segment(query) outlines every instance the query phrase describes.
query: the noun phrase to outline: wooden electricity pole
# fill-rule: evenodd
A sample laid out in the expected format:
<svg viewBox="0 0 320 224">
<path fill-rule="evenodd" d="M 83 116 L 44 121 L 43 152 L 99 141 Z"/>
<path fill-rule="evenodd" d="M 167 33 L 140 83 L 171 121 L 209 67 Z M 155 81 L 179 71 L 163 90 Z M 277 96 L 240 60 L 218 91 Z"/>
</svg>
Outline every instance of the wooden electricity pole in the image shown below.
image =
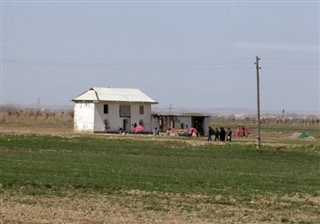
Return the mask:
<svg viewBox="0 0 320 224">
<path fill-rule="evenodd" d="M 257 114 L 258 130 L 258 135 L 256 139 L 256 145 L 257 149 L 259 149 L 261 144 L 260 142 L 261 140 L 260 122 L 260 93 L 259 76 L 259 69 L 260 71 L 261 67 L 259 67 L 259 61 L 260 59 L 257 55 L 256 58 L 256 63 L 255 61 L 256 67 L 257 83 Z"/>
</svg>

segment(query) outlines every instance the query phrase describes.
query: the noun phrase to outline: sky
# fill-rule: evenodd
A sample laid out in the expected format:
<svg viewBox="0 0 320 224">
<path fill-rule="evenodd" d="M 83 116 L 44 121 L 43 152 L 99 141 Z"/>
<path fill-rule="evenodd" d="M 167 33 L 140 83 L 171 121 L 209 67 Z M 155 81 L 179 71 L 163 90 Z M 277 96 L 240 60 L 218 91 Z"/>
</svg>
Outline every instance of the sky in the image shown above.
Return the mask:
<svg viewBox="0 0 320 224">
<path fill-rule="evenodd" d="M 1 105 L 54 105 L 73 106 L 71 100 L 92 87 L 138 88 L 158 102 L 157 108 L 228 108 L 257 109 L 257 96 L 256 56 L 259 56 L 260 96 L 261 110 L 286 111 L 307 111 L 320 112 L 320 49 L 319 45 L 320 33 L 320 1 L 149 1 L 53 1 L 49 0 L 37 1 L 29 1 L 1 0 Z"/>
</svg>

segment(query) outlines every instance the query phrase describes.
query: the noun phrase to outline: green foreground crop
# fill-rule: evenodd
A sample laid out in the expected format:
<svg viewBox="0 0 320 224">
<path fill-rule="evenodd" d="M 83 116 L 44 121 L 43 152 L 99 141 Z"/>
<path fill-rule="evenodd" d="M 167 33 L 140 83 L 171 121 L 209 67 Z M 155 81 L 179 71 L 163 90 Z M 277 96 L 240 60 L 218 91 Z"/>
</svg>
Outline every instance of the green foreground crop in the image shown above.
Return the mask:
<svg viewBox="0 0 320 224">
<path fill-rule="evenodd" d="M 55 189 L 76 188 L 82 190 L 93 190 L 101 192 L 108 192 L 118 190 L 138 190 L 150 192 L 163 192 L 183 194 L 197 194 L 212 195 L 219 194 L 229 196 L 244 196 L 273 193 L 280 195 L 301 193 L 318 196 L 320 192 L 320 155 L 319 150 L 306 150 L 298 147 L 292 149 L 271 147 L 258 150 L 251 146 L 236 144 L 229 146 L 214 143 L 195 145 L 189 144 L 190 141 L 202 141 L 200 140 L 174 140 L 143 138 L 123 138 L 84 136 L 65 137 L 32 135 L 1 135 L 0 140 L 0 182 L 3 188 L 19 188 L 23 187 L 44 192 L 48 189 Z"/>
</svg>

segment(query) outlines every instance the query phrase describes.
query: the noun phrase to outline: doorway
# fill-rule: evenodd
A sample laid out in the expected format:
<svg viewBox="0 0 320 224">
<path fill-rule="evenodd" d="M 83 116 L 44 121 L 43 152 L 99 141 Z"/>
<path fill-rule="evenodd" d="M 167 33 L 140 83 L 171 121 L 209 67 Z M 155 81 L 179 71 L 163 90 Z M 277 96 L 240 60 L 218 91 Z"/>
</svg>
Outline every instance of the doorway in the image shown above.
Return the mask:
<svg viewBox="0 0 320 224">
<path fill-rule="evenodd" d="M 194 117 L 194 116 L 190 119 L 192 119 L 192 127 L 196 128 L 198 131 L 200 135 L 204 135 L 204 117 L 200 116 L 202 117 Z"/>
<path fill-rule="evenodd" d="M 123 119 L 123 131 L 129 132 L 130 130 L 130 119 Z"/>
</svg>

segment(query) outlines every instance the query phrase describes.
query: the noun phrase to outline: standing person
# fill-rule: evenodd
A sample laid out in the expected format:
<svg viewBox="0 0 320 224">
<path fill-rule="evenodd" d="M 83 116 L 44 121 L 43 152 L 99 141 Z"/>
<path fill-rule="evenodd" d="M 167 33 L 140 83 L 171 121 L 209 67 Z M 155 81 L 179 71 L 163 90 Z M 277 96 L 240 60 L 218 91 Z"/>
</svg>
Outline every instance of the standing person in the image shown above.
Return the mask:
<svg viewBox="0 0 320 224">
<path fill-rule="evenodd" d="M 206 141 L 212 141 L 212 135 L 214 134 L 214 130 L 210 127 L 208 127 L 208 140 Z"/>
<path fill-rule="evenodd" d="M 218 128 L 216 128 L 214 135 L 215 133 L 215 141 L 219 140 L 219 136 L 220 134 Z"/>
<path fill-rule="evenodd" d="M 232 132 L 230 128 L 228 128 L 227 135 L 227 141 L 231 142 L 232 136 Z"/>
<path fill-rule="evenodd" d="M 247 137 L 246 130 L 244 126 L 242 126 L 243 136 L 243 137 Z"/>
<path fill-rule="evenodd" d="M 226 132 L 222 126 L 220 129 L 220 141 L 225 141 Z"/>
</svg>

